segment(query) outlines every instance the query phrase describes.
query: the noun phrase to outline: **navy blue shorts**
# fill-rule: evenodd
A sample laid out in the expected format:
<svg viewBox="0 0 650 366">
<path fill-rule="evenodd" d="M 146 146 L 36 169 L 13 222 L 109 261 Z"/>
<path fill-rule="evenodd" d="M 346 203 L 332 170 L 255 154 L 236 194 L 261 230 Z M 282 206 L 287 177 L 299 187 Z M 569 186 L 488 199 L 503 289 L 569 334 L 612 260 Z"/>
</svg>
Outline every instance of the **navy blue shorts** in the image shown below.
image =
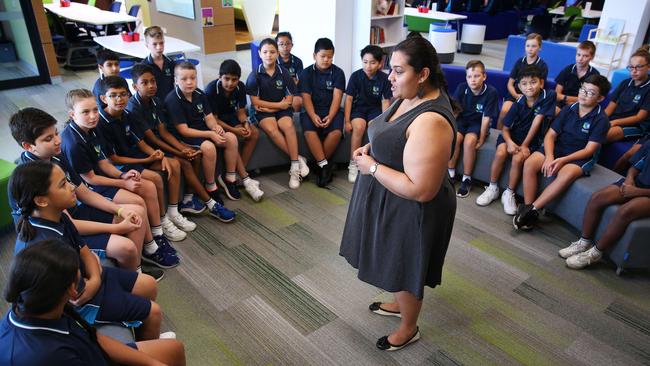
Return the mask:
<svg viewBox="0 0 650 366">
<path fill-rule="evenodd" d="M 539 143 L 534 142 L 529 146 L 529 150 L 532 152 L 537 151 L 540 147 Z M 511 135 L 513 140 L 517 145 L 521 145 L 521 143 L 525 140 L 525 136 L 522 138 L 518 138 L 517 136 L 513 136 Z M 497 139 L 496 145 L 497 147 L 501 144 L 505 143 L 505 139 L 504 139 L 502 134 L 500 134 Z"/>
<path fill-rule="evenodd" d="M 334 131 L 339 131 L 343 130 L 344 118 L 342 111 L 338 111 L 335 116 L 332 122 L 328 126 L 324 128 L 316 127 L 306 112 L 300 113 L 300 119 L 303 131 L 303 132 L 312 131 L 317 132 L 320 138 L 323 139 L 330 133 Z M 320 114 L 317 110 L 316 114 L 322 118 L 328 114 L 328 110 L 321 113 Z"/>
<path fill-rule="evenodd" d="M 473 133 L 477 135 L 478 138 L 480 136 L 481 124 L 479 123 L 469 123 L 465 121 L 458 121 L 457 119 L 457 132 L 462 133 L 460 134 L 465 135 L 469 133 Z"/>
<path fill-rule="evenodd" d="M 141 173 L 145 168 L 143 165 L 139 164 L 126 164 L 122 165 L 116 165 L 116 166 L 119 170 L 123 172 L 127 172 L 131 170 L 135 170 Z"/>
<path fill-rule="evenodd" d="M 573 160 L 566 163 L 569 164 L 573 164 L 579 166 L 582 170 L 584 175 L 588 176 L 598 160 L 593 158 Z M 573 153 L 573 151 L 564 150 L 563 148 L 556 145 L 554 149 L 554 157 L 559 158 L 567 156 Z M 544 154 L 544 147 L 541 146 L 536 150 L 543 154 Z"/>
<path fill-rule="evenodd" d="M 647 134 L 643 137 L 636 141 L 635 144 L 639 144 L 642 145 L 649 140 L 650 140 L 650 133 L 648 134 Z"/>
<path fill-rule="evenodd" d="M 638 138 L 644 138 L 647 132 L 641 125 L 637 125 L 633 126 L 624 126 L 622 127 L 625 139 Z"/>
<path fill-rule="evenodd" d="M 236 114 L 232 113 L 228 114 L 219 114 L 218 117 L 219 119 L 227 124 L 232 127 L 235 127 L 241 124 L 238 119 Z"/>
<path fill-rule="evenodd" d="M 372 120 L 378 116 L 382 113 L 381 107 L 377 108 L 353 108 L 350 114 L 350 121 L 356 118 L 361 118 L 368 122 Z"/>
<path fill-rule="evenodd" d="M 201 144 L 205 141 L 207 140 L 207 139 L 200 137 L 181 137 L 181 141 L 190 146 L 196 149 L 200 149 Z"/>
<path fill-rule="evenodd" d="M 255 113 L 255 117 L 258 123 L 264 119 L 267 118 L 272 117 L 278 120 L 283 117 L 288 117 L 293 118 L 293 112 L 294 114 L 293 108 L 290 108 L 276 112 L 262 112 L 256 111 Z"/>
<path fill-rule="evenodd" d="M 108 224 L 112 223 L 114 218 L 113 214 L 95 208 L 82 203 L 68 210 L 71 216 L 75 219 L 91 221 Z M 107 233 L 99 233 L 101 234 L 87 235 L 81 235 L 89 249 L 96 250 L 106 250 L 106 247 L 111 234 Z"/>
<path fill-rule="evenodd" d="M 503 102 L 508 102 L 516 103 L 517 100 L 509 93 L 508 92 L 504 98 L 503 97 Z"/>
<path fill-rule="evenodd" d="M 98 186 L 91 186 L 91 189 L 95 192 L 110 200 L 114 200 L 113 199 L 119 190 L 120 188 L 112 186 L 102 186 L 96 185 Z"/>
<path fill-rule="evenodd" d="M 102 286 L 99 291 L 103 291 L 99 312 L 97 316 L 98 321 L 122 322 L 123 321 L 143 321 L 148 317 L 151 309 L 151 301 L 143 297 L 138 296 L 131 293 L 138 276 L 137 272 L 111 267 L 103 267 L 102 278 Z"/>
</svg>

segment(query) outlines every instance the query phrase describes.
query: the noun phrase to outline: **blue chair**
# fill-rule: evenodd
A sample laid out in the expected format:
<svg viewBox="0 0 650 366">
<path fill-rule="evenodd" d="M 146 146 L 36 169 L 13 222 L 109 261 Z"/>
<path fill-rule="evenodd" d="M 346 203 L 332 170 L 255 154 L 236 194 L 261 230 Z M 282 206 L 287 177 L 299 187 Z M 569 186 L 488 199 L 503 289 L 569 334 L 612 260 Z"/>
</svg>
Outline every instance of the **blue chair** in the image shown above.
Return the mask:
<svg viewBox="0 0 650 366">
<path fill-rule="evenodd" d="M 592 29 L 596 29 L 598 25 L 594 24 L 584 24 L 582 28 L 579 37 L 578 41 L 581 42 L 588 40 L 588 37 L 589 33 Z"/>
<path fill-rule="evenodd" d="M 128 14 L 131 16 L 136 17 L 140 9 L 140 5 L 133 5 L 129 10 Z M 137 24 L 136 26 L 136 22 L 131 22 L 127 24 L 128 29 L 130 32 L 135 31 Z"/>
<path fill-rule="evenodd" d="M 111 5 L 109 9 L 109 11 L 117 13 L 120 11 L 122 3 L 118 1 L 114 1 Z"/>
</svg>

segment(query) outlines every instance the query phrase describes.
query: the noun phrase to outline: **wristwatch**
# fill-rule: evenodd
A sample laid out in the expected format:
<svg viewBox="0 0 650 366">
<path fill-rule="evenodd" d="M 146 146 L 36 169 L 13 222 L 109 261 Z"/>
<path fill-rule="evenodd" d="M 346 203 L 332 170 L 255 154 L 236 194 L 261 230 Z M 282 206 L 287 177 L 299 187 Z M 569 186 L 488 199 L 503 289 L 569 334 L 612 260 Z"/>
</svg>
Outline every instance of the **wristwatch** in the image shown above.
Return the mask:
<svg viewBox="0 0 650 366">
<path fill-rule="evenodd" d="M 370 174 L 374 177 L 380 163 L 376 162 L 374 164 L 370 166 L 369 171 Z"/>
</svg>

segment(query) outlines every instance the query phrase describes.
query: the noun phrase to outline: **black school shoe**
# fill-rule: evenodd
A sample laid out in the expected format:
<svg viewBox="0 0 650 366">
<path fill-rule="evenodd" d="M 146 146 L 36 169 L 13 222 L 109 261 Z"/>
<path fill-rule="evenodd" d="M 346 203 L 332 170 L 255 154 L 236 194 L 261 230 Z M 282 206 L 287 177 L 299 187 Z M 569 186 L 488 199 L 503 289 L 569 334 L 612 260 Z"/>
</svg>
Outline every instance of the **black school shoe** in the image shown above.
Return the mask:
<svg viewBox="0 0 650 366">
<path fill-rule="evenodd" d="M 471 188 L 471 179 L 466 179 L 462 181 L 460 186 L 457 191 L 456 196 L 462 198 L 464 198 L 468 196 Z"/>
<path fill-rule="evenodd" d="M 515 229 L 520 230 L 528 231 L 532 229 L 534 225 L 538 220 L 539 216 L 539 212 L 533 208 L 533 204 L 530 205 L 521 205 L 518 210 L 518 212 L 513 218 L 513 225 Z"/>
<path fill-rule="evenodd" d="M 318 178 L 317 185 L 322 188 L 326 187 L 333 179 L 332 174 L 332 163 L 327 163 L 324 167 L 320 168 L 319 176 Z"/>
<path fill-rule="evenodd" d="M 408 340 L 404 343 L 400 345 L 392 345 L 388 340 L 388 336 L 384 336 L 377 341 L 376 345 L 378 349 L 388 351 L 396 351 L 401 349 L 419 340 L 420 336 L 419 327 L 417 327 L 414 335 Z"/>
<path fill-rule="evenodd" d="M 142 273 L 146 274 L 154 278 L 156 282 L 160 282 L 163 278 L 164 276 L 164 272 L 162 269 L 154 268 L 155 267 L 142 266 L 141 269 L 142 269 Z"/>
<path fill-rule="evenodd" d="M 208 191 L 208 193 L 211 199 L 212 199 L 221 205 L 224 205 L 224 202 L 220 194 L 220 190 L 218 189 L 213 190 L 215 191 Z"/>
<path fill-rule="evenodd" d="M 399 312 L 392 311 L 381 308 L 381 302 L 373 302 L 373 303 L 369 305 L 369 310 L 374 313 L 379 315 L 386 316 L 392 316 L 401 318 L 401 313 Z"/>
</svg>

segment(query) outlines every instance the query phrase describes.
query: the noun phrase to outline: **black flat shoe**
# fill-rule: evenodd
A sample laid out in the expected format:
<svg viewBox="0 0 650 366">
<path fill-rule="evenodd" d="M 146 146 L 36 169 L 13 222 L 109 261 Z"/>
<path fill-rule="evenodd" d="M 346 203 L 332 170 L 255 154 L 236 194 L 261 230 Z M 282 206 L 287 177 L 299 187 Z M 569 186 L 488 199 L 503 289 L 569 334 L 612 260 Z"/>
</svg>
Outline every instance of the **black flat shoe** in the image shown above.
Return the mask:
<svg viewBox="0 0 650 366">
<path fill-rule="evenodd" d="M 417 327 L 414 335 L 408 340 L 404 343 L 400 345 L 392 345 L 388 340 L 388 336 L 384 336 L 377 341 L 376 345 L 378 349 L 388 351 L 396 351 L 401 349 L 419 340 L 420 336 L 419 327 Z"/>
<path fill-rule="evenodd" d="M 381 302 L 375 302 L 369 305 L 369 309 L 370 311 L 379 315 L 386 316 L 392 316 L 401 318 L 401 313 L 399 312 L 392 311 L 381 308 Z"/>
</svg>

